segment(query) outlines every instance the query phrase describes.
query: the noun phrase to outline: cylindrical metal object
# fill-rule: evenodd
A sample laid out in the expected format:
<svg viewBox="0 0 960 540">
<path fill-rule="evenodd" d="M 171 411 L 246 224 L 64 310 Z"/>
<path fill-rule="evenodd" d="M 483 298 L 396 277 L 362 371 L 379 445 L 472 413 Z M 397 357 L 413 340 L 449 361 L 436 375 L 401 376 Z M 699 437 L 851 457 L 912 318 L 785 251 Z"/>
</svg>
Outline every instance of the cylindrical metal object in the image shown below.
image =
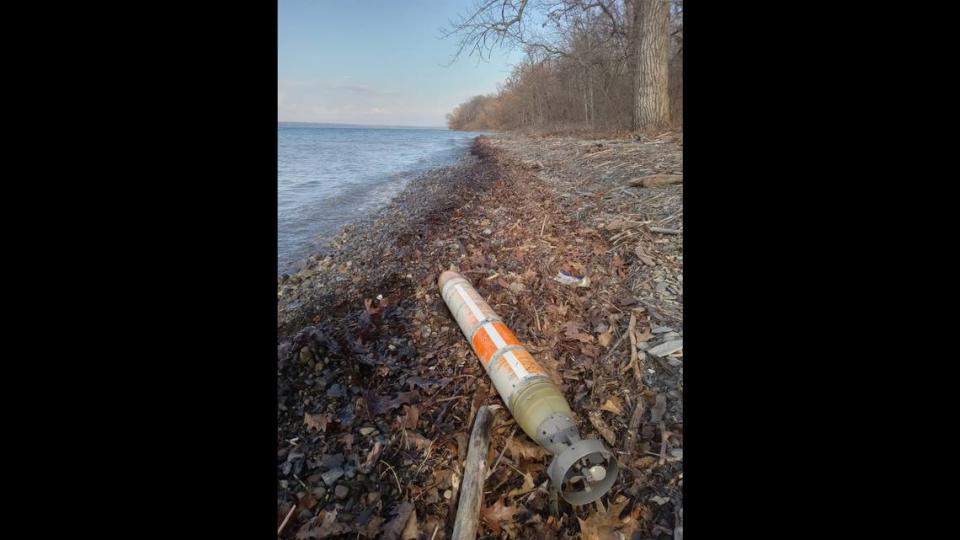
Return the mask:
<svg viewBox="0 0 960 540">
<path fill-rule="evenodd" d="M 498 392 L 519 425 L 529 437 L 556 456 L 548 468 L 548 475 L 565 499 L 574 504 L 586 504 L 602 496 L 615 482 L 618 470 L 616 458 L 598 439 L 581 440 L 576 425 L 575 417 L 561 391 L 500 318 L 461 274 L 451 271 L 441 273 L 438 283 L 443 298 Z"/>
</svg>

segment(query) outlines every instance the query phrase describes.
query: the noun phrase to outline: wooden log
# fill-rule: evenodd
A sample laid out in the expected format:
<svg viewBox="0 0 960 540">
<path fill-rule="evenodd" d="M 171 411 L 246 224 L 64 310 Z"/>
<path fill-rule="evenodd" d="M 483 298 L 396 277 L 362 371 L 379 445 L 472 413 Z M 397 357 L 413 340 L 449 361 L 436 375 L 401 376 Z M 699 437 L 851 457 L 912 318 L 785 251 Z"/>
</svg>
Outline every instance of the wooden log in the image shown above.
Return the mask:
<svg viewBox="0 0 960 540">
<path fill-rule="evenodd" d="M 474 540 L 476 536 L 483 497 L 483 487 L 488 468 L 487 460 L 490 438 L 490 433 L 494 418 L 494 414 L 489 407 L 483 406 L 478 411 L 470 439 L 467 456 L 463 468 L 463 478 L 460 490 L 460 497 L 452 536 L 452 540 Z"/>
<path fill-rule="evenodd" d="M 650 175 L 635 179 L 629 182 L 628 185 L 632 187 L 656 187 L 674 184 L 678 184 L 682 183 L 683 175 L 659 174 L 654 175 Z"/>
</svg>

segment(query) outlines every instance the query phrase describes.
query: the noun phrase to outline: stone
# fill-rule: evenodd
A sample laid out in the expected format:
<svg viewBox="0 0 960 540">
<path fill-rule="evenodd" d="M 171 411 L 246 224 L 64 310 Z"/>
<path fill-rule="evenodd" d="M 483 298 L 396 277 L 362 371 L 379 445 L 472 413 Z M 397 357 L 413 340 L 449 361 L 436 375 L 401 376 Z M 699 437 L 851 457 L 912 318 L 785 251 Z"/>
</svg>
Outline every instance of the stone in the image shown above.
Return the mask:
<svg viewBox="0 0 960 540">
<path fill-rule="evenodd" d="M 349 488 L 344 485 L 338 485 L 335 489 L 334 494 L 337 499 L 342 500 L 346 498 L 349 494 Z"/>
<path fill-rule="evenodd" d="M 360 434 L 365 437 L 370 435 L 377 431 L 377 429 L 373 427 L 364 427 L 359 430 Z"/>
<path fill-rule="evenodd" d="M 339 383 L 335 383 L 329 388 L 326 393 L 327 397 L 335 398 L 344 397 L 346 393 L 343 387 Z"/>
<path fill-rule="evenodd" d="M 683 349 L 682 339 L 675 339 L 677 340 L 668 341 L 660 344 L 647 350 L 647 352 L 653 355 L 663 357 Z"/>
<path fill-rule="evenodd" d="M 673 367 L 678 367 L 682 366 L 682 360 L 678 358 L 674 357 L 670 357 L 668 360 L 668 364 Z"/>
<path fill-rule="evenodd" d="M 367 494 L 367 504 L 371 506 L 375 504 L 379 501 L 381 496 L 379 492 L 371 492 Z"/>
<path fill-rule="evenodd" d="M 345 474 L 343 468 L 338 467 L 325 472 L 322 476 L 323 481 L 327 486 L 331 486 L 339 479 Z"/>
</svg>

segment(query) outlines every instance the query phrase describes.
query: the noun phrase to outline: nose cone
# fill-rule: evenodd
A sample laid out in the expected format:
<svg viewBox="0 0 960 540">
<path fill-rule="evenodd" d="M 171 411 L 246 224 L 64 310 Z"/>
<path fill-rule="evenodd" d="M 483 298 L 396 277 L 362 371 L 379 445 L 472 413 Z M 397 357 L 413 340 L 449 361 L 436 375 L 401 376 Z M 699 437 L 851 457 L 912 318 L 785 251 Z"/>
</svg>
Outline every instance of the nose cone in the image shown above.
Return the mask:
<svg viewBox="0 0 960 540">
<path fill-rule="evenodd" d="M 441 291 L 442 291 L 445 284 L 450 280 L 456 278 L 462 278 L 463 276 L 456 272 L 448 270 L 440 274 L 438 281 L 438 285 Z"/>
</svg>

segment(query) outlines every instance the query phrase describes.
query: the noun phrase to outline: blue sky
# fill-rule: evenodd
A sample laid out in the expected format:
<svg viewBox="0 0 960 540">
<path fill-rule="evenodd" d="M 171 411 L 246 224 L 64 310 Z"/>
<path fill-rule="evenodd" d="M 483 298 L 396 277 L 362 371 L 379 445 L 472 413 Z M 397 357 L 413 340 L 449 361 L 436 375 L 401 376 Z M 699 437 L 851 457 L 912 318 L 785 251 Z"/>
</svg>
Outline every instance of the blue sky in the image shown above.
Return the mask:
<svg viewBox="0 0 960 540">
<path fill-rule="evenodd" d="M 278 121 L 292 121 L 423 126 L 445 126 L 444 115 L 461 102 L 474 95 L 493 92 L 509 74 L 512 65 L 522 59 L 519 51 L 495 51 L 490 60 L 478 62 L 477 58 L 464 56 L 447 67 L 457 45 L 455 37 L 440 39 L 441 31 L 448 21 L 469 10 L 474 0 L 278 0 Z"/>
</svg>

